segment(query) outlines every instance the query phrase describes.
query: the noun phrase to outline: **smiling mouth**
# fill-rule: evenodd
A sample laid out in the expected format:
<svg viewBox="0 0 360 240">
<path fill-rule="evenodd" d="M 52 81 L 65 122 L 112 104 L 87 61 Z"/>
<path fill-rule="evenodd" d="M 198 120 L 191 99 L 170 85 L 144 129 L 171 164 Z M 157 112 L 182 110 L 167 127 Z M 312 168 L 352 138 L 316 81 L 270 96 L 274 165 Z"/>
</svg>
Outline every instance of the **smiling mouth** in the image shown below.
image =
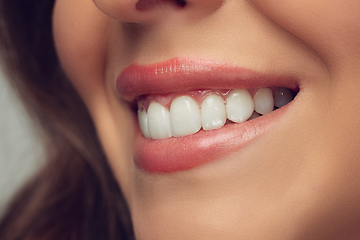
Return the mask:
<svg viewBox="0 0 360 240">
<path fill-rule="evenodd" d="M 138 168 L 151 173 L 168 173 L 187 170 L 223 157 L 246 146 L 255 139 L 264 134 L 285 114 L 289 104 L 294 98 L 299 90 L 299 85 L 297 79 L 290 77 L 268 75 L 262 74 L 246 69 L 206 60 L 175 58 L 164 62 L 146 66 L 132 65 L 124 69 L 118 78 L 116 84 L 121 97 L 131 103 L 137 102 L 138 107 L 137 111 L 138 123 L 134 124 L 134 161 Z"/>
</svg>

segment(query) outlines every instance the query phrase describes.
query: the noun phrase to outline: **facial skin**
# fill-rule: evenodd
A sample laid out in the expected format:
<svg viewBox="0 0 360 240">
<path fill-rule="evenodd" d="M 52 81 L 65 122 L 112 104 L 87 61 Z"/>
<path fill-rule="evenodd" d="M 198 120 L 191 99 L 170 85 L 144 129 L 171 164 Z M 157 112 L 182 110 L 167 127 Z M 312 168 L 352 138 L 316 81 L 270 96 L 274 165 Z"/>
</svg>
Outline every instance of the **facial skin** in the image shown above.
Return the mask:
<svg viewBox="0 0 360 240">
<path fill-rule="evenodd" d="M 360 2 L 355 0 L 303 0 L 299 1 L 271 0 L 189 0 L 183 9 L 169 1 L 159 2 L 155 7 L 145 11 L 135 10 L 136 0 L 57 0 L 53 20 L 55 42 L 62 66 L 88 107 L 109 162 L 129 205 L 137 239 L 356 239 L 360 237 L 360 97 Z M 137 123 L 129 106 L 116 91 L 115 84 L 116 79 L 123 69 L 133 63 L 152 64 L 170 59 L 176 57 L 187 57 L 213 60 L 251 69 L 262 73 L 288 75 L 299 79 L 300 90 L 288 111 L 270 131 L 240 150 L 215 161 L 189 170 L 168 174 L 149 174 L 137 168 L 133 160 L 133 125 Z"/>
</svg>

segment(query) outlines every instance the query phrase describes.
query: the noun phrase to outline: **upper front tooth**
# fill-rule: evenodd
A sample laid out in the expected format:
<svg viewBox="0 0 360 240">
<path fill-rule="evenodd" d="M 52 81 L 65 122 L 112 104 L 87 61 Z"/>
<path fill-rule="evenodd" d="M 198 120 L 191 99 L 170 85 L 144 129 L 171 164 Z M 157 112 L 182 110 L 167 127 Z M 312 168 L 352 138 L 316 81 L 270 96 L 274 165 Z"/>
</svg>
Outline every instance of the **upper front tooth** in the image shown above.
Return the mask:
<svg viewBox="0 0 360 240">
<path fill-rule="evenodd" d="M 264 114 L 272 112 L 274 108 L 274 100 L 272 91 L 268 88 L 260 88 L 255 94 L 253 98 L 254 103 L 255 107 L 255 111 L 261 114 Z"/>
<path fill-rule="evenodd" d="M 170 114 L 168 110 L 160 104 L 156 102 L 153 102 L 149 105 L 148 110 L 148 125 L 150 137 L 153 139 L 163 139 L 172 137 L 172 135 L 170 123 Z"/>
<path fill-rule="evenodd" d="M 275 93 L 274 100 L 275 98 L 275 106 L 280 108 L 281 107 L 287 104 L 292 101 L 292 93 L 290 89 L 282 87 L 279 87 Z"/>
<path fill-rule="evenodd" d="M 217 95 L 213 94 L 211 94 L 204 99 L 201 105 L 202 126 L 204 130 L 210 130 L 220 128 L 225 124 L 226 120 L 226 113 L 225 106 L 223 98 Z"/>
<path fill-rule="evenodd" d="M 144 108 L 139 108 L 138 113 L 138 118 L 139 124 L 141 131 L 146 138 L 150 138 L 150 136 L 148 128 L 148 116 Z"/>
<path fill-rule="evenodd" d="M 228 95 L 226 104 L 227 118 L 232 121 L 238 123 L 246 121 L 252 114 L 254 110 L 254 103 L 251 96 L 247 90 L 243 89 L 238 89 L 230 92 L 230 94 Z"/>
<path fill-rule="evenodd" d="M 189 135 L 195 133 L 199 131 L 201 127 L 200 109 L 198 104 L 191 97 L 187 96 L 181 96 L 174 99 L 171 104 L 170 109 L 170 117 L 172 133 L 174 137 L 177 137 Z"/>
</svg>

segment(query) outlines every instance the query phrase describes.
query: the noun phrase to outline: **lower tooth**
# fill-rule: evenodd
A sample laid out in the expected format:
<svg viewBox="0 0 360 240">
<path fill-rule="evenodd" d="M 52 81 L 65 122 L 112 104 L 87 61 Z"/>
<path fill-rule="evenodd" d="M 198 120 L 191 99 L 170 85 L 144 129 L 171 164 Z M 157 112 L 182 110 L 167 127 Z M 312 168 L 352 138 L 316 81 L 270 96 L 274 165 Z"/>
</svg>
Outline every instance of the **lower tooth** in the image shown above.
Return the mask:
<svg viewBox="0 0 360 240">
<path fill-rule="evenodd" d="M 275 106 L 280 108 L 281 107 L 287 104 L 292 101 L 293 98 L 291 90 L 287 88 L 281 87 L 279 87 L 275 93 L 274 96 Z"/>
<path fill-rule="evenodd" d="M 254 103 L 256 112 L 262 114 L 266 114 L 272 112 L 274 108 L 274 100 L 272 91 L 268 88 L 260 88 L 255 94 L 253 98 Z"/>
<path fill-rule="evenodd" d="M 172 137 L 171 127 L 170 124 L 170 114 L 168 110 L 157 102 L 153 102 L 149 105 L 148 110 L 148 126 L 150 137 L 153 139 L 163 139 Z"/>
<path fill-rule="evenodd" d="M 182 96 L 174 99 L 171 104 L 170 109 L 170 114 L 172 133 L 174 137 L 184 136 L 193 134 L 199 131 L 201 127 L 200 109 L 198 103 L 190 97 L 186 96 Z"/>
<path fill-rule="evenodd" d="M 231 91 L 227 98 L 226 105 L 227 118 L 232 121 L 235 122 L 240 123 L 246 121 L 252 114 L 254 110 L 254 103 L 248 91 L 243 89 L 239 89 Z"/>
</svg>

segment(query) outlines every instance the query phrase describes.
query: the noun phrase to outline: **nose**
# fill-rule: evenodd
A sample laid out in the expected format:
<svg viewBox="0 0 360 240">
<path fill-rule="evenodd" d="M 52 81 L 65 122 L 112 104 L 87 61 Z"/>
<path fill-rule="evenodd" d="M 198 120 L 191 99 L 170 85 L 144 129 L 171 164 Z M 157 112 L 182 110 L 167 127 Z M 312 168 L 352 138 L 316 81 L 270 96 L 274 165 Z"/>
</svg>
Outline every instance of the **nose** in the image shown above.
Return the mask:
<svg viewBox="0 0 360 240">
<path fill-rule="evenodd" d="M 96 6 L 107 15 L 120 21 L 138 23 L 148 23 L 155 22 L 158 20 L 167 16 L 180 15 L 189 16 L 187 17 L 205 15 L 213 12 L 219 8 L 223 4 L 224 0 L 93 0 Z"/>
</svg>

